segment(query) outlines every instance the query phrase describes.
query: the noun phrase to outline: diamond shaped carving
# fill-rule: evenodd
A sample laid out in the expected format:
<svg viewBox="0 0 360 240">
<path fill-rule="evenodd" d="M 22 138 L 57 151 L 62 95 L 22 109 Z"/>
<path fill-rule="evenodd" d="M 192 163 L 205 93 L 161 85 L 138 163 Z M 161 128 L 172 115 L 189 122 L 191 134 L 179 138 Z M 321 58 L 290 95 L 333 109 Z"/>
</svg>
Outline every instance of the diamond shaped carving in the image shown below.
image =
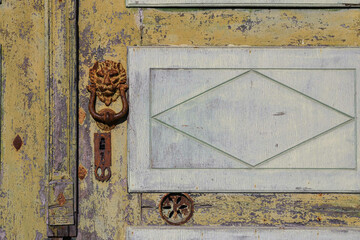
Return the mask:
<svg viewBox="0 0 360 240">
<path fill-rule="evenodd" d="M 251 70 L 233 79 L 224 82 L 216 87 L 202 93 L 160 114 L 153 116 L 156 120 L 181 132 L 190 137 L 202 142 L 212 150 L 223 153 L 251 166 L 256 166 L 267 160 L 292 149 L 299 145 L 311 140 L 322 134 L 326 133 L 352 119 L 352 117 L 324 104 L 255 71 Z"/>
</svg>

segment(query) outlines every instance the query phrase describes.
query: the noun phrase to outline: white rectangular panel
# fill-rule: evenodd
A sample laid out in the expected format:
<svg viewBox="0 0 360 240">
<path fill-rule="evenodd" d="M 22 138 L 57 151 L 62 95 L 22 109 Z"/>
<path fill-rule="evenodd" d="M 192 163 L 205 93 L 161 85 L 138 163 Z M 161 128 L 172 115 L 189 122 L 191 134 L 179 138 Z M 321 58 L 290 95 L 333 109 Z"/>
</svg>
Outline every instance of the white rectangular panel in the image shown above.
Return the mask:
<svg viewBox="0 0 360 240">
<path fill-rule="evenodd" d="M 128 49 L 129 59 L 129 91 L 130 107 L 128 141 L 129 151 L 129 191 L 240 192 L 355 192 L 360 190 L 357 150 L 358 123 L 357 119 L 358 91 L 359 48 L 188 48 L 166 47 L 133 47 Z"/>
<path fill-rule="evenodd" d="M 264 239 L 269 240 L 305 240 L 303 239 L 316 240 L 355 240 L 359 239 L 360 229 L 348 228 L 289 228 L 229 228 L 207 228 L 205 227 L 191 228 L 159 227 L 133 227 L 127 229 L 127 240 L 149 240 L 153 239 L 160 240 L 165 240 L 169 239 L 176 240 L 202 239 L 207 240 L 217 240 L 221 239 L 232 240 L 237 240 L 241 239 L 252 240 Z"/>
<path fill-rule="evenodd" d="M 128 7 L 232 7 L 236 6 L 243 7 L 254 7 L 258 6 L 267 7 L 359 7 L 357 6 L 360 2 L 357 0 L 127 0 L 126 3 Z"/>
</svg>

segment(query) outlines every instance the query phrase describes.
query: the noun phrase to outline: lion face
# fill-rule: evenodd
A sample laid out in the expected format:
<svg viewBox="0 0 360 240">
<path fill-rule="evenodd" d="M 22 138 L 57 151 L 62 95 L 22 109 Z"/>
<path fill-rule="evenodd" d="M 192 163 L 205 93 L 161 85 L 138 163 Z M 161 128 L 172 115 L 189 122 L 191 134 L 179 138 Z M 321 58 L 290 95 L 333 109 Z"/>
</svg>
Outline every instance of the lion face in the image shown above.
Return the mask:
<svg viewBox="0 0 360 240">
<path fill-rule="evenodd" d="M 96 62 L 92 68 L 90 68 L 89 72 L 90 82 L 92 87 L 95 87 L 97 97 L 104 103 L 108 106 L 118 98 L 120 94 L 120 85 L 126 83 L 126 74 L 125 70 L 121 64 L 110 60 L 107 60 L 103 62 Z"/>
</svg>

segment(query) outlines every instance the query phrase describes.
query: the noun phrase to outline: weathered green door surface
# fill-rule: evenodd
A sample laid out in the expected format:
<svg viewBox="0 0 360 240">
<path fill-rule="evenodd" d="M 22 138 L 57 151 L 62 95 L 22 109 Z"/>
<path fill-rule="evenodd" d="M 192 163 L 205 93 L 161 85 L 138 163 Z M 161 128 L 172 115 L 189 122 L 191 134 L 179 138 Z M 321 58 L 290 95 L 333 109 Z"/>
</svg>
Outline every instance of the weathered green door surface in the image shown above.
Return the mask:
<svg viewBox="0 0 360 240">
<path fill-rule="evenodd" d="M 124 0 L 78 0 L 78 47 L 74 38 L 75 28 L 74 1 L 64 0 L 42 1 L 26 1 L 4 0 L 0 3 L 1 87 L 0 234 L 0 239 L 45 239 L 49 236 L 77 235 L 76 239 L 125 239 L 128 227 L 150 227 L 158 236 L 165 232 L 173 237 L 178 233 L 170 231 L 186 227 L 211 228 L 209 236 L 227 236 L 226 232 L 210 234 L 216 229 L 226 227 L 246 227 L 250 233 L 256 228 L 264 227 L 304 229 L 310 227 L 322 228 L 317 234 L 322 235 L 326 229 L 351 228 L 360 228 L 360 196 L 355 192 L 349 193 L 306 193 L 275 193 L 249 192 L 223 193 L 198 191 L 189 194 L 195 204 L 192 218 L 182 226 L 175 226 L 165 231 L 156 232 L 158 227 L 170 226 L 160 216 L 159 205 L 166 187 L 129 193 L 128 180 L 128 151 L 133 143 L 127 141 L 127 121 L 123 121 L 111 130 L 111 179 L 105 183 L 95 179 L 95 155 L 94 134 L 106 132 L 100 129 L 90 114 L 88 108 L 90 94 L 87 88 L 89 84 L 89 71 L 97 61 L 110 60 L 121 63 L 129 74 L 127 48 L 144 46 L 221 47 L 322 47 L 360 47 L 360 11 L 356 8 L 164 8 L 139 7 L 127 8 Z M 122 108 L 120 99 L 108 106 L 98 100 L 96 109 L 110 108 L 117 112 Z M 78 62 L 78 96 L 73 95 L 76 81 L 72 73 Z M 76 139 L 72 123 L 74 116 L 78 117 L 78 131 Z M 78 111 L 75 111 L 73 99 L 78 99 Z M 203 233 L 188 230 L 196 238 Z M 130 121 L 139 117 L 130 113 L 128 117 Z M 78 156 L 73 152 L 77 140 Z M 137 231 L 138 236 L 150 236 Z M 73 177 L 77 171 L 78 184 Z M 137 95 L 132 95 L 129 99 L 130 103 Z M 73 222 L 77 222 L 77 227 L 71 228 Z M 73 57 L 78 50 L 78 59 Z M 128 83 L 136 80 L 129 77 Z M 347 120 L 341 119 L 335 125 Z"/>
</svg>

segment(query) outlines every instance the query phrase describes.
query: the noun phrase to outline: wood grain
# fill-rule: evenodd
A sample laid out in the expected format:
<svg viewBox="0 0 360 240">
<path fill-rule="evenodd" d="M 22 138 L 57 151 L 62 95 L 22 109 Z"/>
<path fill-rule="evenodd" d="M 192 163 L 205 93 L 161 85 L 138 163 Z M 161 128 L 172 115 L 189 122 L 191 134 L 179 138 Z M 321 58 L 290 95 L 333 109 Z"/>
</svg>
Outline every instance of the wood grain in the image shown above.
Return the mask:
<svg viewBox="0 0 360 240">
<path fill-rule="evenodd" d="M 360 196 L 356 194 L 250 194 L 234 194 L 192 193 L 190 195 L 194 202 L 195 211 L 191 220 L 185 226 L 268 226 L 289 227 L 293 226 L 304 227 L 360 227 Z M 166 225 L 165 221 L 160 218 L 158 206 L 163 194 L 159 193 L 147 193 L 142 195 L 141 213 L 142 224 L 147 225 Z"/>
</svg>

